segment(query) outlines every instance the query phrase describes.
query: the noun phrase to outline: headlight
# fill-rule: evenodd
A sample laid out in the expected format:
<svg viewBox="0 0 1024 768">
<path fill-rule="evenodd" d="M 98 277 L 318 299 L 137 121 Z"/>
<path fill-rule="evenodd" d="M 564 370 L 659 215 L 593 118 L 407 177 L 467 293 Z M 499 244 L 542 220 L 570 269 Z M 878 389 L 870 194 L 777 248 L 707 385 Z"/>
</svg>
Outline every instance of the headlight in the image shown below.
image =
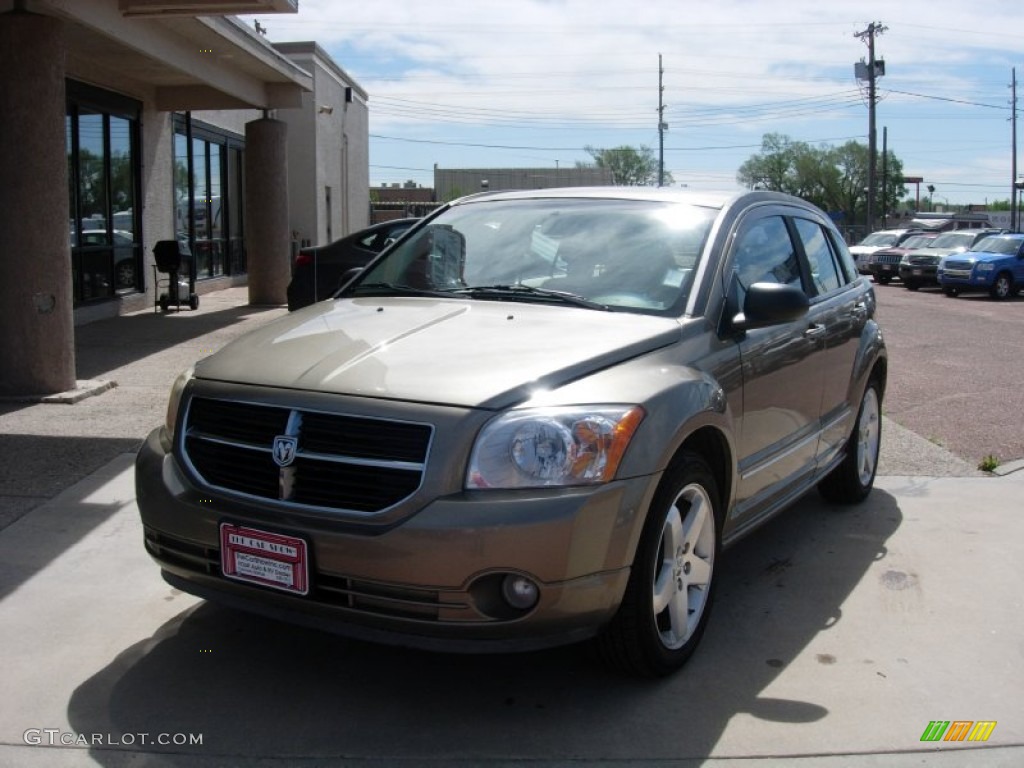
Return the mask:
<svg viewBox="0 0 1024 768">
<path fill-rule="evenodd" d="M 976 265 L 975 269 L 979 272 L 990 272 L 995 268 L 995 264 L 990 262 L 984 262 Z"/>
<path fill-rule="evenodd" d="M 481 431 L 473 448 L 467 472 L 466 485 L 468 489 L 500 488 L 504 489 L 583 485 L 603 483 L 612 479 L 633 435 L 646 413 L 640 406 L 601 405 L 527 409 L 508 412 L 489 422 Z"/>
<path fill-rule="evenodd" d="M 170 439 L 173 440 L 178 411 L 182 395 L 187 384 L 194 376 L 194 369 L 190 367 L 179 375 L 172 386 L 168 404 L 165 422 L 165 426 Z"/>
</svg>

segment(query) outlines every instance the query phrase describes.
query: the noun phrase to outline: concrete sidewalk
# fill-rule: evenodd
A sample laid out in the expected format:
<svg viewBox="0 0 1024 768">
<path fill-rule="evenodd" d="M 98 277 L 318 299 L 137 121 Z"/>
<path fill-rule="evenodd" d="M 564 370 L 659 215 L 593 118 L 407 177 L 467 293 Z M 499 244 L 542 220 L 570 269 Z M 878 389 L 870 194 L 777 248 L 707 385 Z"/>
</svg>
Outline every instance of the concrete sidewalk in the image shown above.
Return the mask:
<svg viewBox="0 0 1024 768">
<path fill-rule="evenodd" d="M 812 496 L 724 554 L 718 602 L 704 644 L 681 675 L 654 684 L 608 674 L 577 647 L 513 656 L 446 656 L 366 645 L 222 609 L 170 589 L 144 552 L 134 499 L 133 452 L 147 432 L 162 421 L 169 386 L 180 369 L 285 310 L 248 308 L 243 287 L 204 297 L 199 312 L 165 316 L 142 313 L 77 329 L 81 377 L 117 381 L 117 387 L 76 405 L 0 405 L 0 641 L 3 664 L 0 705 L 0 766 L 440 765 L 875 766 L 1024 765 L 1024 679 L 1020 583 L 1024 582 L 1024 518 L 1019 513 L 1024 471 L 993 479 L 981 474 L 936 446 L 887 420 L 881 476 L 869 502 L 855 508 L 831 508 Z M 922 733 L 931 721 L 996 721 L 988 742 L 921 742 Z"/>
</svg>

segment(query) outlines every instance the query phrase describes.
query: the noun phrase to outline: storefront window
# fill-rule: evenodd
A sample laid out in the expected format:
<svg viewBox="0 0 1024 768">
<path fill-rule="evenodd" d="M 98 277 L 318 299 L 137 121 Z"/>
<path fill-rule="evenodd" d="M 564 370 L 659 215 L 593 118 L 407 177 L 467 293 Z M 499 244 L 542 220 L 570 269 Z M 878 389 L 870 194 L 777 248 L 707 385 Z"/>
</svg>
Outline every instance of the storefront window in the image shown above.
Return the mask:
<svg viewBox="0 0 1024 768">
<path fill-rule="evenodd" d="M 179 116 L 175 124 L 175 194 L 179 237 L 187 241 L 194 256 L 197 279 L 243 273 L 245 269 L 244 246 L 242 226 L 242 187 L 240 173 L 243 149 L 239 138 Z M 192 200 L 191 215 L 189 205 L 190 195 Z"/>
<path fill-rule="evenodd" d="M 74 298 L 76 305 L 111 298 L 117 294 L 142 290 L 140 233 L 135 202 L 138 192 L 137 128 L 139 107 L 137 102 L 111 93 L 69 81 L 67 88 L 66 140 L 71 218 L 69 222 Z"/>
</svg>

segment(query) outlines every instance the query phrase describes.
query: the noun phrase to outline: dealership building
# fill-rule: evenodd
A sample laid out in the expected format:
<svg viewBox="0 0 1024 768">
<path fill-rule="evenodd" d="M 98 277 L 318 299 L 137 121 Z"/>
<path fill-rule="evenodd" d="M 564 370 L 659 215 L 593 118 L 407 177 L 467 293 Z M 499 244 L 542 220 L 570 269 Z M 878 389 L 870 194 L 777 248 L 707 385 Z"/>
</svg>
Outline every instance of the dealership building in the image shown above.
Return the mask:
<svg viewBox="0 0 1024 768">
<path fill-rule="evenodd" d="M 252 304 L 284 304 L 294 247 L 328 242 L 369 223 L 367 94 L 315 42 L 272 45 L 258 29 L 227 13 L 295 13 L 297 0 L 0 0 L 0 250 L 0 397 L 46 395 L 75 389 L 74 326 L 154 306 L 168 275 L 154 271 L 154 245 L 172 239 L 186 244 L 196 294 L 246 284 Z"/>
</svg>

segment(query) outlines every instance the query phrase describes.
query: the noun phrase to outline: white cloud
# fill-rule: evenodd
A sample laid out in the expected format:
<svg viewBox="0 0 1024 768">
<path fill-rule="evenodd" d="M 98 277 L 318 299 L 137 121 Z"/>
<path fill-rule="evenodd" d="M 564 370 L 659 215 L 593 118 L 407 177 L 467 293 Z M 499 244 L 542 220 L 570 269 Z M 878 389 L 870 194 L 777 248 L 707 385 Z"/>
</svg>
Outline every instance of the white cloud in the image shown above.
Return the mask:
<svg viewBox="0 0 1024 768">
<path fill-rule="evenodd" d="M 962 148 L 964 132 L 990 144 L 1000 129 L 1007 140 L 1005 164 L 1009 158 L 1007 114 L 958 102 L 1006 105 L 1011 66 L 1021 61 L 1019 31 L 1024 29 L 1024 4 L 1008 0 L 960 3 L 911 0 L 898 4 L 846 0 L 773 2 L 746 0 L 655 0 L 634 4 L 605 0 L 497 0 L 365 3 L 301 0 L 299 14 L 259 17 L 272 40 L 316 39 L 369 93 L 373 133 L 400 137 L 544 147 L 653 143 L 657 138 L 657 54 L 663 54 L 668 144 L 676 153 L 704 145 L 758 144 L 761 135 L 774 130 L 807 140 L 867 135 L 866 100 L 853 76 L 854 63 L 868 54 L 866 44 L 854 36 L 876 20 L 888 28 L 876 41 L 876 55 L 886 61 L 886 76 L 880 81 L 879 128 L 890 119 L 900 147 L 907 147 L 909 137 L 945 137 Z M 425 168 L 454 152 L 427 145 L 414 148 L 377 142 L 371 162 Z M 708 159 L 673 154 L 672 161 L 727 178 L 751 149 Z M 998 171 L 963 148 L 954 150 L 958 177 Z M 521 163 L 520 158 L 493 152 L 492 165 Z M 461 158 L 479 157 L 477 151 L 464 148 Z M 942 174 L 938 163 L 927 173 Z"/>
</svg>

